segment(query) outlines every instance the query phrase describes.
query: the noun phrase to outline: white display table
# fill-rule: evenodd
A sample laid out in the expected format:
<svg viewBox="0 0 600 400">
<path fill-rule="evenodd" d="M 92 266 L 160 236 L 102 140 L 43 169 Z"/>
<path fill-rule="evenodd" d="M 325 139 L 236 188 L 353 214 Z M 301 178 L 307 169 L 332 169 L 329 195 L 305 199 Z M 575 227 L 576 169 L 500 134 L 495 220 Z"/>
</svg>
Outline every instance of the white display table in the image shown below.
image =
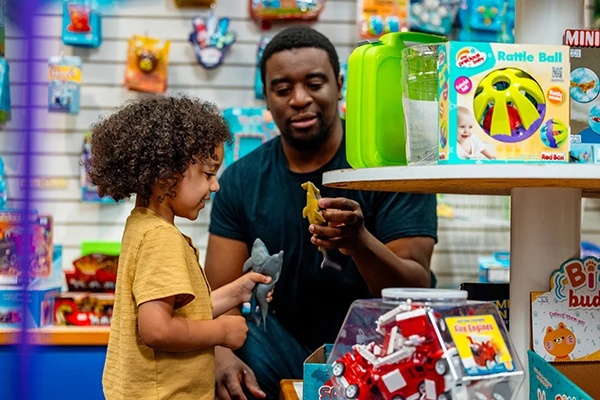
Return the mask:
<svg viewBox="0 0 600 400">
<path fill-rule="evenodd" d="M 541 165 L 507 164 L 482 164 L 478 165 L 441 165 L 376 168 L 332 171 L 324 174 L 323 181 L 324 186 L 361 190 L 387 191 L 413 193 L 430 193 L 488 195 L 511 195 L 511 215 L 510 334 L 524 368 L 528 365 L 526 351 L 530 348 L 530 292 L 548 290 L 550 274 L 568 258 L 580 256 L 581 229 L 581 197 L 600 197 L 600 165 L 552 164 Z M 519 397 L 526 398 L 528 385 L 526 381 Z"/>
</svg>

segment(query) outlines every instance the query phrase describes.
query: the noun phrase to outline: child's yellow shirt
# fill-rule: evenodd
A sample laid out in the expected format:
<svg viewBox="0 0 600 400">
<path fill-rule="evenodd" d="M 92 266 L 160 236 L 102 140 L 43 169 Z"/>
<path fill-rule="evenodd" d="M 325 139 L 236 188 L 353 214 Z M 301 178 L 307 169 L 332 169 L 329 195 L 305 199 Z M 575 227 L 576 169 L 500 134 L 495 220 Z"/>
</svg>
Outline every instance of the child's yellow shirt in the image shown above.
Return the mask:
<svg viewBox="0 0 600 400">
<path fill-rule="evenodd" d="M 140 337 L 137 324 L 139 306 L 145 302 L 178 295 L 182 299 L 191 295 L 194 299 L 185 306 L 175 304 L 175 315 L 194 320 L 212 320 L 212 307 L 210 287 L 199 262 L 198 252 L 188 237 L 184 235 L 173 225 L 149 209 L 137 206 L 128 217 L 124 231 L 118 268 L 113 316 L 103 377 L 103 389 L 107 400 L 142 400 L 214 399 L 215 376 L 214 367 L 214 348 L 185 353 L 173 353 L 155 350 L 146 346 Z"/>
</svg>

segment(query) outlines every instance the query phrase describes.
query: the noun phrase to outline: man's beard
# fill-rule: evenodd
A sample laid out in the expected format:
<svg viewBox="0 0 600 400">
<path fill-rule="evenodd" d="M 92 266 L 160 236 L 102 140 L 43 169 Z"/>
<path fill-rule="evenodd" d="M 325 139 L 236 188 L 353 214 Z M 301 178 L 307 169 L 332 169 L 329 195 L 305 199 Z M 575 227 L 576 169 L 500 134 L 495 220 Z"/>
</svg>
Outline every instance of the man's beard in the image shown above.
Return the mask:
<svg viewBox="0 0 600 400">
<path fill-rule="evenodd" d="M 311 151 L 319 148 L 329 139 L 331 132 L 331 126 L 324 126 L 322 116 L 318 116 L 318 124 L 319 128 L 316 134 L 310 133 L 303 134 L 301 133 L 294 135 L 292 132 L 292 128 L 289 122 L 286 122 L 286 127 L 281 133 L 286 142 L 287 143 L 296 150 L 304 152 Z"/>
</svg>

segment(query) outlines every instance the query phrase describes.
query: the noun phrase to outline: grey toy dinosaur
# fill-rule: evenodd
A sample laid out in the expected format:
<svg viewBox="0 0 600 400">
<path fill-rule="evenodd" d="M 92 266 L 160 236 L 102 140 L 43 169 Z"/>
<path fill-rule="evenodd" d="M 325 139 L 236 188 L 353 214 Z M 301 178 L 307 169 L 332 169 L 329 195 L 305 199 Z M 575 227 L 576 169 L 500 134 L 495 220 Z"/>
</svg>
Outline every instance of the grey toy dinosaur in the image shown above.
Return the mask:
<svg viewBox="0 0 600 400">
<path fill-rule="evenodd" d="M 273 255 L 269 255 L 267 248 L 261 239 L 257 238 L 253 244 L 250 258 L 244 263 L 243 270 L 244 273 L 251 271 L 263 274 L 271 277 L 272 281 L 268 284 L 258 283 L 253 290 L 253 295 L 250 302 L 251 306 L 250 317 L 259 326 L 262 320 L 266 332 L 266 320 L 268 313 L 267 295 L 275 285 L 280 276 L 283 260 L 283 251 Z M 260 310 L 261 319 L 255 313 L 257 303 Z"/>
</svg>

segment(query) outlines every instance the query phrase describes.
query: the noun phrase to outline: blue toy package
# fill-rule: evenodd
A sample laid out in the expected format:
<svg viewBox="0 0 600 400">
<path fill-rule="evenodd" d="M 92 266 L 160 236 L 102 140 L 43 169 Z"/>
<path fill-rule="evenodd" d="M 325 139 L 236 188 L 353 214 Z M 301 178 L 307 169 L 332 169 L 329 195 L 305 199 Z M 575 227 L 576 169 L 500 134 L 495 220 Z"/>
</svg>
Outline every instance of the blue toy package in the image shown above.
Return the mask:
<svg viewBox="0 0 600 400">
<path fill-rule="evenodd" d="M 343 79 L 343 85 L 341 91 L 342 98 L 338 104 L 338 108 L 340 117 L 345 120 L 346 114 L 346 107 L 347 75 L 348 65 L 346 61 L 346 63 L 340 63 L 340 74 Z"/>
<path fill-rule="evenodd" d="M 11 120 L 11 97 L 9 80 L 10 68 L 8 64 L 4 58 L 0 58 L 0 123 L 4 123 Z"/>
<path fill-rule="evenodd" d="M 570 84 L 570 116 L 571 136 L 570 163 L 593 163 L 600 164 L 600 39 L 600 31 L 586 30 L 569 30 L 564 31 L 563 44 L 570 46 L 571 77 Z"/>
<path fill-rule="evenodd" d="M 458 0 L 410 0 L 409 23 L 410 29 L 430 33 L 447 35 L 451 33 L 453 24 L 457 13 Z"/>
<path fill-rule="evenodd" d="M 90 1 L 86 0 L 65 0 L 63 4 L 62 29 L 62 42 L 66 45 L 78 46 L 96 48 L 100 46 L 102 41 L 101 18 L 97 10 L 89 6 Z"/>
<path fill-rule="evenodd" d="M 461 27 L 457 38 L 461 41 L 495 42 L 500 43 L 514 43 L 515 11 L 515 0 L 461 0 L 458 12 L 458 17 Z"/>
<path fill-rule="evenodd" d="M 93 185 L 89 178 L 88 172 L 85 164 L 91 156 L 91 133 L 87 131 L 84 135 L 84 139 L 80 159 L 80 179 L 82 194 L 80 199 L 84 202 L 91 202 L 100 203 L 115 204 L 115 201 L 110 197 L 100 197 L 98 193 L 95 185 Z"/>
<path fill-rule="evenodd" d="M 224 169 L 233 163 L 256 149 L 269 140 L 279 135 L 277 128 L 270 113 L 265 107 L 249 108 L 236 108 L 225 109 L 223 114 L 229 126 L 233 136 L 232 144 L 226 146 L 225 151 Z"/>
<path fill-rule="evenodd" d="M 48 77 L 49 81 L 48 92 L 48 110 L 51 112 L 58 112 L 74 114 L 78 114 L 80 107 L 81 70 L 82 64 L 81 58 L 76 56 L 58 56 L 49 58 L 48 67 Z"/>
<path fill-rule="evenodd" d="M 479 269 L 479 283 L 509 283 L 510 265 L 510 252 L 496 252 L 490 257 L 478 257 Z"/>
<path fill-rule="evenodd" d="M 528 350 L 529 380 L 529 399 L 548 400 L 592 400 L 593 398 L 573 383 L 552 365 L 546 361 L 532 350 Z"/>
<path fill-rule="evenodd" d="M 228 32 L 229 26 L 229 18 L 217 18 L 214 13 L 210 12 L 206 18 L 198 16 L 192 20 L 194 30 L 190 35 L 189 39 L 195 52 L 198 63 L 208 69 L 216 68 L 221 64 L 228 49 L 236 40 L 236 32 Z"/>
<path fill-rule="evenodd" d="M 262 36 L 259 42 L 257 53 L 257 62 L 255 80 L 255 95 L 256 99 L 260 99 L 260 100 L 264 99 L 264 89 L 261 77 L 260 62 L 265 48 L 272 38 L 268 36 Z"/>
<path fill-rule="evenodd" d="M 7 190 L 6 179 L 4 171 L 4 164 L 2 158 L 0 158 L 0 210 L 4 210 L 6 208 L 7 200 Z"/>
</svg>

